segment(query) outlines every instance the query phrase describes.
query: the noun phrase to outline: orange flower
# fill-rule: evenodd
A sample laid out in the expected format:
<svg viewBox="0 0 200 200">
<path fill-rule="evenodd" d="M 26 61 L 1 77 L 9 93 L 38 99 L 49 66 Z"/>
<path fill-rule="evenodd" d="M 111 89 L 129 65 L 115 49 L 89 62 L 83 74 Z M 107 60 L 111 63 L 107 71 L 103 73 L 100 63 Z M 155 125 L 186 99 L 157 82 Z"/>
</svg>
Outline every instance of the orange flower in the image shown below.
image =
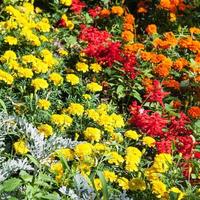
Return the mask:
<svg viewBox="0 0 200 200">
<path fill-rule="evenodd" d="M 189 64 L 187 60 L 184 58 L 180 58 L 176 60 L 173 64 L 173 68 L 177 70 L 178 71 L 182 70 L 182 68 L 183 68 Z"/>
<path fill-rule="evenodd" d="M 151 62 L 155 64 L 158 63 L 159 63 L 165 60 L 166 58 L 167 60 L 166 56 L 165 56 L 162 54 L 158 54 L 152 53 L 151 60 Z"/>
<path fill-rule="evenodd" d="M 169 75 L 172 64 L 172 61 L 168 58 L 166 59 L 156 66 L 155 66 L 153 70 L 155 70 L 153 71 L 161 77 L 167 77 Z"/>
<path fill-rule="evenodd" d="M 132 14 L 129 14 L 125 15 L 124 19 L 124 23 L 133 24 L 135 20 L 134 16 Z"/>
<path fill-rule="evenodd" d="M 152 56 L 151 52 L 142 51 L 140 54 L 141 58 L 145 61 L 150 61 Z"/>
<path fill-rule="evenodd" d="M 200 50 L 200 42 L 192 39 L 192 37 L 188 37 L 186 38 L 181 38 L 178 43 L 181 48 L 186 48 L 194 52 L 199 52 Z"/>
<path fill-rule="evenodd" d="M 173 102 L 173 106 L 175 109 L 179 109 L 181 106 L 182 105 L 180 101 L 178 100 L 174 100 Z"/>
<path fill-rule="evenodd" d="M 170 16 L 170 20 L 171 22 L 175 22 L 176 21 L 176 17 L 175 13 L 172 13 L 171 11 Z"/>
<path fill-rule="evenodd" d="M 168 41 L 161 40 L 160 38 L 156 38 L 155 40 L 154 38 L 153 44 L 155 48 L 167 49 L 170 48 L 171 45 L 170 44 Z"/>
<path fill-rule="evenodd" d="M 178 81 L 174 80 L 166 80 L 161 83 L 165 86 L 165 87 L 170 88 L 177 90 L 181 89 L 180 88 L 180 85 Z"/>
<path fill-rule="evenodd" d="M 164 37 L 167 42 L 172 46 L 178 45 L 176 44 L 178 43 L 177 39 L 176 39 L 174 34 L 172 33 L 174 32 L 166 32 L 165 34 L 164 32 Z"/>
<path fill-rule="evenodd" d="M 110 15 L 110 11 L 108 9 L 105 9 L 101 10 L 100 14 L 99 14 L 101 18 L 104 18 L 109 16 Z"/>
<path fill-rule="evenodd" d="M 119 15 L 117 16 L 122 16 L 124 12 L 123 8 L 120 6 L 113 6 L 111 9 L 111 13 L 114 14 Z"/>
<path fill-rule="evenodd" d="M 126 46 L 124 48 L 125 52 L 130 53 L 135 53 L 142 49 L 144 49 L 144 45 L 140 43 L 135 43 L 133 44 L 124 45 Z"/>
<path fill-rule="evenodd" d="M 195 27 L 191 27 L 189 30 L 191 34 L 200 34 L 200 29 Z"/>
<path fill-rule="evenodd" d="M 199 63 L 200 63 L 200 52 L 198 53 L 197 54 L 195 58 L 195 61 Z"/>
<path fill-rule="evenodd" d="M 124 23 L 123 25 L 123 29 L 126 30 L 133 31 L 134 29 L 133 25 L 128 23 Z"/>
<path fill-rule="evenodd" d="M 147 9 L 143 7 L 139 7 L 137 10 L 138 13 L 147 13 L 149 11 Z"/>
<path fill-rule="evenodd" d="M 132 32 L 128 31 L 123 31 L 122 33 L 122 37 L 125 41 L 129 42 L 127 41 L 132 41 L 134 38 L 134 34 Z"/>
<path fill-rule="evenodd" d="M 193 118 L 200 118 L 200 107 L 196 106 L 192 106 L 194 107 L 189 108 L 188 113 L 189 116 Z"/>
<path fill-rule="evenodd" d="M 155 24 L 151 24 L 146 27 L 146 32 L 149 34 L 147 35 L 152 35 L 157 33 L 157 26 Z"/>
<path fill-rule="evenodd" d="M 145 88 L 146 92 L 151 91 L 152 91 L 152 90 L 154 86 L 153 85 L 153 81 L 152 80 L 148 78 L 144 78 L 142 82 L 142 84 Z"/>
</svg>

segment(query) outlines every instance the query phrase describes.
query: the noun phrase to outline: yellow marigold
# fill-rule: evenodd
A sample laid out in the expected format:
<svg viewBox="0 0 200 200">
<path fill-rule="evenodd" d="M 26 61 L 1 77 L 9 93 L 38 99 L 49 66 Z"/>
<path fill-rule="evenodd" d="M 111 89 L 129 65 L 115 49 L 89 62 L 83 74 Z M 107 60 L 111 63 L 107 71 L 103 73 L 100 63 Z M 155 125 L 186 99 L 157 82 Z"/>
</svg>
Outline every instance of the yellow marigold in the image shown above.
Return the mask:
<svg viewBox="0 0 200 200">
<path fill-rule="evenodd" d="M 55 153 L 60 156 L 62 156 L 66 159 L 69 160 L 73 160 L 74 158 L 74 154 L 72 150 L 68 148 L 61 148 L 63 149 L 56 150 L 56 152 Z"/>
<path fill-rule="evenodd" d="M 56 72 L 52 73 L 49 75 L 49 79 L 52 81 L 54 85 L 58 86 L 62 84 L 63 83 L 63 79 L 61 75 L 58 73 L 54 73 Z"/>
<path fill-rule="evenodd" d="M 51 122 L 57 125 L 58 126 L 70 126 L 72 124 L 73 120 L 70 116 L 64 114 L 58 115 L 60 114 L 53 114 L 51 117 Z"/>
<path fill-rule="evenodd" d="M 71 103 L 67 109 L 68 113 L 72 115 L 82 116 L 84 112 L 84 106 L 80 105 L 82 104 L 75 103 Z"/>
<path fill-rule="evenodd" d="M 119 15 L 117 16 L 122 16 L 124 12 L 123 8 L 120 6 L 113 6 L 111 9 L 111 13 L 114 14 Z"/>
<path fill-rule="evenodd" d="M 32 79 L 31 86 L 33 86 L 37 92 L 39 90 L 41 89 L 45 89 L 48 88 L 48 84 L 47 81 L 42 78 L 37 78 L 33 80 Z"/>
<path fill-rule="evenodd" d="M 14 51 L 10 50 L 7 51 L 1 56 L 0 60 L 4 62 L 6 62 L 10 60 L 16 60 L 17 58 L 17 57 Z"/>
<path fill-rule="evenodd" d="M 83 143 L 76 145 L 76 146 L 74 150 L 75 151 L 75 155 L 81 158 L 84 158 L 85 156 L 89 156 L 92 155 L 93 149 L 93 148 L 92 144 L 88 143 Z"/>
<path fill-rule="evenodd" d="M 94 146 L 94 151 L 100 153 L 104 153 L 104 152 L 109 150 L 109 148 L 104 144 L 100 143 L 96 143 Z"/>
<path fill-rule="evenodd" d="M 41 41 L 44 42 L 48 42 L 49 41 L 48 38 L 43 35 L 41 35 L 40 38 Z"/>
<path fill-rule="evenodd" d="M 156 198 L 161 198 L 165 196 L 165 194 L 167 191 L 166 185 L 161 181 L 159 180 L 154 180 L 150 183 L 152 183 L 152 192 L 158 197 Z"/>
<path fill-rule="evenodd" d="M 68 56 L 69 52 L 63 49 L 59 49 L 58 52 L 61 56 Z"/>
<path fill-rule="evenodd" d="M 130 130 L 129 130 L 125 132 L 124 136 L 134 140 L 138 140 L 139 136 L 136 131 Z"/>
<path fill-rule="evenodd" d="M 29 150 L 26 145 L 25 141 L 21 139 L 18 140 L 18 141 L 13 144 L 14 149 L 16 153 L 20 155 L 24 155 L 28 153 L 29 151 Z"/>
<path fill-rule="evenodd" d="M 96 190 L 98 191 L 102 189 L 102 184 L 99 178 L 95 178 L 94 181 L 94 185 Z"/>
<path fill-rule="evenodd" d="M 33 77 L 33 73 L 31 69 L 27 68 L 26 68 L 21 67 L 17 68 L 17 74 L 19 77 L 28 78 L 32 78 Z"/>
<path fill-rule="evenodd" d="M 11 69 L 17 70 L 21 67 L 19 67 L 19 63 L 15 60 L 9 60 L 7 64 L 8 64 L 10 70 Z"/>
<path fill-rule="evenodd" d="M 147 137 L 143 137 L 142 142 L 143 140 L 143 143 L 149 147 L 154 147 L 155 145 L 155 141 L 156 143 L 155 139 L 149 136 L 145 136 Z"/>
<path fill-rule="evenodd" d="M 43 134 L 45 138 L 46 138 L 52 135 L 53 133 L 53 129 L 50 125 L 46 124 L 42 124 L 38 127 L 37 128 L 40 134 L 41 132 L 42 136 Z"/>
<path fill-rule="evenodd" d="M 99 141 L 101 138 L 101 131 L 99 129 L 91 127 L 87 127 L 85 131 L 83 133 L 86 139 L 93 142 L 94 141 L 100 142 Z"/>
<path fill-rule="evenodd" d="M 83 94 L 82 97 L 87 100 L 90 100 L 92 98 L 91 95 L 87 94 Z"/>
<path fill-rule="evenodd" d="M 169 191 L 169 193 L 172 192 L 178 194 L 178 199 L 176 200 L 182 200 L 184 198 L 185 194 L 185 193 L 181 191 L 181 190 L 176 187 L 172 187 Z"/>
<path fill-rule="evenodd" d="M 60 4 L 67 6 L 71 6 L 72 2 L 72 0 L 60 0 Z"/>
<path fill-rule="evenodd" d="M 140 150 L 135 147 L 128 147 L 126 150 L 126 154 L 125 158 L 126 162 L 126 167 L 125 167 L 127 171 L 131 172 L 134 171 L 138 171 L 138 166 L 140 162 L 142 154 L 142 152 Z"/>
<path fill-rule="evenodd" d="M 45 110 L 48 110 L 51 105 L 51 102 L 45 99 L 39 99 L 37 103 L 38 107 Z"/>
<path fill-rule="evenodd" d="M 70 20 L 67 21 L 67 26 L 69 30 L 75 29 L 74 28 L 74 23 Z"/>
<path fill-rule="evenodd" d="M 10 45 L 16 45 L 17 43 L 17 38 L 16 38 L 12 36 L 6 36 L 4 39 L 4 41 Z"/>
<path fill-rule="evenodd" d="M 67 82 L 71 83 L 71 85 L 75 85 L 79 84 L 79 77 L 74 74 L 68 74 L 66 77 Z"/>
<path fill-rule="evenodd" d="M 85 63 L 81 62 L 78 62 L 76 65 L 77 72 L 78 71 L 80 71 L 84 73 L 88 71 L 89 70 L 89 66 Z"/>
<path fill-rule="evenodd" d="M 98 63 L 94 63 L 90 65 L 90 68 L 93 72 L 98 73 L 101 71 L 102 71 L 102 69 L 101 65 L 98 64 Z"/>
<path fill-rule="evenodd" d="M 144 182 L 142 179 L 138 178 L 134 178 L 129 181 L 129 186 L 130 190 L 134 190 L 133 191 L 137 190 L 144 191 L 146 188 L 145 180 Z"/>
<path fill-rule="evenodd" d="M 56 173 L 56 179 L 59 183 L 62 178 L 64 171 L 62 163 L 59 161 L 55 163 L 52 163 L 50 169 L 55 175 Z"/>
<path fill-rule="evenodd" d="M 13 83 L 14 79 L 12 75 L 0 69 L 0 81 L 3 81 L 9 85 L 11 85 Z"/>
<path fill-rule="evenodd" d="M 90 109 L 86 111 L 87 116 L 95 121 L 97 121 L 99 118 L 99 114 L 96 110 L 92 109 Z"/>
<path fill-rule="evenodd" d="M 91 91 L 92 92 L 97 92 L 102 91 L 103 87 L 102 89 L 102 86 L 97 83 L 93 82 L 89 83 L 86 85 L 87 90 Z"/>
<path fill-rule="evenodd" d="M 122 36 L 123 39 L 128 42 L 133 40 L 134 39 L 134 35 L 131 31 L 125 30 L 127 31 L 123 31 L 121 36 Z"/>
<path fill-rule="evenodd" d="M 46 18 L 42 18 L 42 20 L 36 23 L 36 29 L 37 29 L 42 32 L 49 32 L 50 31 L 50 27 L 51 27 L 49 23 L 49 20 Z"/>
<path fill-rule="evenodd" d="M 35 60 L 32 64 L 32 69 L 35 73 L 39 74 L 40 73 L 47 73 L 48 69 L 48 65 L 46 63 L 39 59 L 35 59 Z"/>
<path fill-rule="evenodd" d="M 111 183 L 116 181 L 117 179 L 117 175 L 115 173 L 108 170 L 104 170 L 103 173 L 104 176 L 106 180 L 107 181 L 111 182 Z"/>
<path fill-rule="evenodd" d="M 163 173 L 168 171 L 169 169 L 170 164 L 172 164 L 172 156 L 170 154 L 164 153 L 160 153 L 162 154 L 157 154 L 154 159 L 154 162 L 152 166 L 156 171 L 157 172 Z"/>
<path fill-rule="evenodd" d="M 128 179 L 124 177 L 121 177 L 117 180 L 119 185 L 123 190 L 128 190 L 129 188 L 129 180 Z"/>
<path fill-rule="evenodd" d="M 110 115 L 112 121 L 113 127 L 117 128 L 121 128 L 125 126 L 125 124 L 122 116 L 120 115 L 118 115 L 114 113 Z"/>
<path fill-rule="evenodd" d="M 116 152 L 110 152 L 108 155 L 108 163 L 111 164 L 119 165 L 124 162 L 124 161 L 123 157 Z"/>
</svg>

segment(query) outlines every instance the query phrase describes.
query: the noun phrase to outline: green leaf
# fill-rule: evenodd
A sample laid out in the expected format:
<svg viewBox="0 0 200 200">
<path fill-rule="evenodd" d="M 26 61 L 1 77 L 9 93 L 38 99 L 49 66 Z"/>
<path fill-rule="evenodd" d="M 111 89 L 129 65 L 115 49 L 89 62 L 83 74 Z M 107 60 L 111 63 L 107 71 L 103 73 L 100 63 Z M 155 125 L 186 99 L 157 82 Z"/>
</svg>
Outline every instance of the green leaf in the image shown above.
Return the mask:
<svg viewBox="0 0 200 200">
<path fill-rule="evenodd" d="M 103 200 L 108 200 L 109 198 L 108 190 L 106 181 L 101 171 L 97 171 L 97 175 L 98 175 L 102 184 L 103 192 Z"/>
<path fill-rule="evenodd" d="M 19 200 L 15 197 L 10 197 L 9 200 Z"/>
<path fill-rule="evenodd" d="M 56 193 L 52 193 L 54 194 L 49 194 L 42 197 L 42 199 L 49 200 L 59 200 L 60 198 L 60 196 Z"/>
<path fill-rule="evenodd" d="M 118 98 L 121 98 L 125 96 L 125 92 L 124 91 L 125 89 L 123 85 L 119 85 L 117 88 L 116 92 L 118 96 Z"/>
<path fill-rule="evenodd" d="M 22 170 L 19 175 L 20 175 L 21 178 L 26 182 L 32 182 L 33 176 L 32 176 L 25 171 Z"/>
<path fill-rule="evenodd" d="M 136 99 L 141 103 L 142 101 L 141 95 L 135 90 L 133 90 L 132 94 L 131 92 L 131 96 L 132 96 Z"/>
<path fill-rule="evenodd" d="M 0 100 L 0 104 L 3 109 L 4 112 L 7 113 L 7 109 L 5 104 L 3 100 L 1 98 Z"/>
<path fill-rule="evenodd" d="M 30 160 L 30 161 L 38 167 L 40 166 L 40 163 L 32 156 L 28 154 L 26 155 Z"/>
<path fill-rule="evenodd" d="M 22 182 L 21 184 L 22 181 L 20 179 L 14 178 L 13 178 L 6 180 L 3 184 L 3 189 L 5 192 L 9 192 L 14 191 L 17 187 L 21 186 Z"/>
<path fill-rule="evenodd" d="M 170 192 L 169 197 L 170 195 L 170 200 L 178 200 L 179 194 L 174 192 Z"/>
</svg>

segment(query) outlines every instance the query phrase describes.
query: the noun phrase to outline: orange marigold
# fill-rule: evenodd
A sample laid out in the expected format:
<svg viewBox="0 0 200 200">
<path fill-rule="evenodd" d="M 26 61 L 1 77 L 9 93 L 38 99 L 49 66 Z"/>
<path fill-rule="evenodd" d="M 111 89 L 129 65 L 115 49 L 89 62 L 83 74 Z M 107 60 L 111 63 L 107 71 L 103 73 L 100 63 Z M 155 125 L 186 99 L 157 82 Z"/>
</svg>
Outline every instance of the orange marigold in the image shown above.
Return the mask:
<svg viewBox="0 0 200 200">
<path fill-rule="evenodd" d="M 154 24 L 150 24 L 145 28 L 147 29 L 145 29 L 148 34 L 148 35 L 152 35 L 157 33 L 157 26 Z"/>
<path fill-rule="evenodd" d="M 145 61 L 150 61 L 152 57 L 152 56 L 151 52 L 142 51 L 140 54 L 141 58 Z"/>
<path fill-rule="evenodd" d="M 129 44 L 125 45 L 124 50 L 126 51 L 124 52 L 131 53 L 135 53 L 142 49 L 144 49 L 144 45 L 140 43 L 136 43 L 132 44 Z"/>
<path fill-rule="evenodd" d="M 111 13 L 114 14 L 119 15 L 117 16 L 122 16 L 124 12 L 123 8 L 120 6 L 113 6 L 111 9 Z"/>
<path fill-rule="evenodd" d="M 178 81 L 174 80 L 166 80 L 162 82 L 162 83 L 165 87 L 170 88 L 177 90 L 181 89 L 180 88 L 180 83 Z"/>
<path fill-rule="evenodd" d="M 101 10 L 99 16 L 102 18 L 108 17 L 110 14 L 110 10 L 106 9 L 102 9 L 104 10 Z"/>
<path fill-rule="evenodd" d="M 126 14 L 124 18 L 124 23 L 133 24 L 135 20 L 134 16 L 131 14 Z"/>
<path fill-rule="evenodd" d="M 180 108 L 182 104 L 181 103 L 179 100 L 175 100 L 171 103 L 173 103 L 173 108 L 178 109 Z"/>
<path fill-rule="evenodd" d="M 189 62 L 184 58 L 180 58 L 176 60 L 173 64 L 173 68 L 178 71 L 182 70 L 184 67 L 188 66 Z"/>
<path fill-rule="evenodd" d="M 165 60 L 166 58 L 167 60 L 166 56 L 165 56 L 162 54 L 158 54 L 152 53 L 151 60 L 151 62 L 155 64 L 158 63 L 159 63 Z"/>
<path fill-rule="evenodd" d="M 132 41 L 134 38 L 134 34 L 130 31 L 123 31 L 122 33 L 122 37 L 125 41 L 129 42 L 127 41 Z"/>
<path fill-rule="evenodd" d="M 132 31 L 133 33 L 134 27 L 133 25 L 128 23 L 124 23 L 123 25 L 123 29 L 126 30 Z"/>
<path fill-rule="evenodd" d="M 191 34 L 200 34 L 200 29 L 195 27 L 191 27 L 189 30 Z"/>
<path fill-rule="evenodd" d="M 156 66 L 154 68 L 154 72 L 160 76 L 161 77 L 167 77 L 169 75 L 172 64 L 172 61 L 168 58 L 166 59 Z"/>
<path fill-rule="evenodd" d="M 193 118 L 200 118 L 200 107 L 196 106 L 194 106 L 188 109 L 188 115 Z"/>
</svg>

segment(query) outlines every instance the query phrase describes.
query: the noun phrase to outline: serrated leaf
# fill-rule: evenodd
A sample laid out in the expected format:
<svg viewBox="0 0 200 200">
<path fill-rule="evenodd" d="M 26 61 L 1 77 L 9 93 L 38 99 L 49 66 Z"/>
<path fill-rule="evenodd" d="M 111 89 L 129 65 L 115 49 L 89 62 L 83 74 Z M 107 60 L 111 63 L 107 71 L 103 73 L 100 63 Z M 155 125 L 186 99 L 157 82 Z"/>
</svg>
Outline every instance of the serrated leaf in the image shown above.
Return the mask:
<svg viewBox="0 0 200 200">
<path fill-rule="evenodd" d="M 18 187 L 20 186 L 22 181 L 20 179 L 14 178 L 13 178 L 6 180 L 3 184 L 3 189 L 5 192 L 9 192 L 13 191 Z"/>
<path fill-rule="evenodd" d="M 25 171 L 21 171 L 20 174 L 19 174 L 22 179 L 26 182 L 31 182 L 33 178 L 33 176 L 32 176 Z"/>
<path fill-rule="evenodd" d="M 131 92 L 131 96 L 132 96 L 136 99 L 141 103 L 142 101 L 141 95 L 135 90 L 133 90 L 132 94 Z"/>
</svg>

